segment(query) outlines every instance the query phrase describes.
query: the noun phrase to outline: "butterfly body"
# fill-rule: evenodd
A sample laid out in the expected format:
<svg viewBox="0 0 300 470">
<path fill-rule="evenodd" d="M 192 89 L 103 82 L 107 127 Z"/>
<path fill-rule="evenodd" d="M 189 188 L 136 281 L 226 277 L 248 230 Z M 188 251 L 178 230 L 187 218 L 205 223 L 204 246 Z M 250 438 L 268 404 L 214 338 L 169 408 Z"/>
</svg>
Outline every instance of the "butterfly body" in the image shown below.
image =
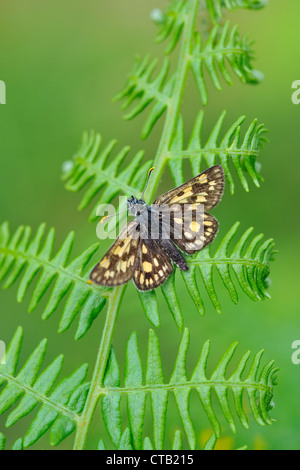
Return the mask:
<svg viewBox="0 0 300 470">
<path fill-rule="evenodd" d="M 132 196 L 127 200 L 129 212 L 134 216 L 134 220 L 128 223 L 107 253 L 91 272 L 90 279 L 94 283 L 110 287 L 121 285 L 132 279 L 138 290 L 143 291 L 152 290 L 164 283 L 174 269 L 172 261 L 183 271 L 187 271 L 189 267 L 183 253 L 192 254 L 202 249 L 212 242 L 218 230 L 218 221 L 206 211 L 216 206 L 222 197 L 224 184 L 224 173 L 221 166 L 216 165 L 178 187 L 162 195 L 149 206 L 142 200 Z"/>
</svg>

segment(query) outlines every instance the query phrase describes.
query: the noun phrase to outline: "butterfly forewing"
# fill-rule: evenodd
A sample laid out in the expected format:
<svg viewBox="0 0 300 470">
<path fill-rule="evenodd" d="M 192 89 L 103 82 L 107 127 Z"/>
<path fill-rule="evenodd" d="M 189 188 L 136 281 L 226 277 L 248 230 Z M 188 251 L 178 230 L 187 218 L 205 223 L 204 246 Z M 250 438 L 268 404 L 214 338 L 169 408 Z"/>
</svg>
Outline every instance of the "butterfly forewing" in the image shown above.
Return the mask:
<svg viewBox="0 0 300 470">
<path fill-rule="evenodd" d="M 110 287 L 121 285 L 127 282 L 132 278 L 136 265 L 140 241 L 139 232 L 139 225 L 137 221 L 133 220 L 125 227 L 109 250 L 99 263 L 95 266 L 90 275 L 90 280 L 95 283 Z"/>
<path fill-rule="evenodd" d="M 145 291 L 153 289 L 164 283 L 168 277 L 173 271 L 173 266 L 168 257 L 155 241 L 148 239 L 142 240 L 141 238 L 136 270 L 135 271 L 133 279 L 136 286 L 140 291 Z"/>
<path fill-rule="evenodd" d="M 218 165 L 212 167 L 178 187 L 171 190 L 159 197 L 153 204 L 193 204 L 198 203 L 203 204 L 205 212 L 216 206 L 222 197 L 224 188 L 224 172 L 222 166 Z"/>
</svg>

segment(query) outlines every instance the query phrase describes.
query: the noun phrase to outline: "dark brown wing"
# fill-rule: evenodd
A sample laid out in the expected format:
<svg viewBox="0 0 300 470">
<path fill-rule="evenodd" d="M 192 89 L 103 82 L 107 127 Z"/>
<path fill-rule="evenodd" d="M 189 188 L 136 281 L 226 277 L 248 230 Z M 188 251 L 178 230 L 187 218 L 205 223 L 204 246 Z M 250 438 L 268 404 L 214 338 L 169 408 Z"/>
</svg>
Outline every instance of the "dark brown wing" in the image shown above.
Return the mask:
<svg viewBox="0 0 300 470">
<path fill-rule="evenodd" d="M 138 251 L 140 245 L 139 226 L 136 220 L 133 220 L 123 229 L 119 236 L 102 259 L 93 269 L 90 275 L 90 280 L 94 283 L 109 287 L 121 285 L 129 281 L 132 277 L 136 266 Z"/>
<path fill-rule="evenodd" d="M 155 200 L 154 204 L 166 204 L 170 205 L 175 204 L 189 204 L 200 203 L 204 205 L 204 211 L 207 212 L 218 204 L 222 197 L 224 188 L 224 171 L 221 165 L 217 165 L 208 169 L 199 175 L 186 182 L 180 186 L 169 191 Z"/>
<path fill-rule="evenodd" d="M 177 224 L 174 237 L 172 237 L 177 246 L 183 251 L 188 254 L 192 254 L 204 248 L 213 241 L 218 231 L 218 221 L 211 215 L 206 213 L 196 216 L 196 211 L 193 210 L 192 217 L 184 221 L 184 224 L 180 225 L 175 221 L 175 226 Z M 182 234 L 179 237 L 178 234 Z"/>
<path fill-rule="evenodd" d="M 173 271 L 173 265 L 167 256 L 154 240 L 149 239 L 141 240 L 140 241 L 140 247 L 138 256 L 136 269 L 133 278 L 135 284 L 138 290 L 142 291 L 146 291 L 154 289 L 164 283 Z"/>
</svg>

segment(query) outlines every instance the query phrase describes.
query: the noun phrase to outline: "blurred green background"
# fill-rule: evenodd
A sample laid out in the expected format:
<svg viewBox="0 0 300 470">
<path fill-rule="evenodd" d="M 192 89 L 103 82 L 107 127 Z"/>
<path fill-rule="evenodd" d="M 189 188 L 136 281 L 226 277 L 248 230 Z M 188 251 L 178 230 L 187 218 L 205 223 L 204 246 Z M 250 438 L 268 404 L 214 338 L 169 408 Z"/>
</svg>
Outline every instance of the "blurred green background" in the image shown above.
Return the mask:
<svg viewBox="0 0 300 470">
<path fill-rule="evenodd" d="M 84 129 L 100 131 L 105 142 L 116 137 L 120 144 L 132 146 L 132 154 L 141 148 L 146 149 L 146 158 L 151 158 L 156 150 L 161 128 L 161 121 L 146 142 L 140 140 L 140 131 L 145 115 L 128 123 L 123 120 L 119 105 L 111 103 L 111 98 L 123 85 L 136 53 L 162 56 L 163 46 L 154 45 L 156 27 L 149 18 L 151 9 L 165 6 L 166 1 L 83 0 L 17 0 L 10 2 L 1 0 L 0 37 L 0 79 L 5 81 L 7 88 L 7 104 L 0 107 L 0 219 L 10 221 L 12 231 L 23 222 L 35 228 L 43 221 L 57 229 L 57 247 L 71 229 L 76 231 L 75 255 L 96 241 L 95 225 L 87 223 L 89 211 L 78 212 L 76 208 L 81 196 L 66 192 L 60 180 L 61 166 L 77 149 Z M 241 222 L 241 232 L 250 226 L 254 226 L 255 234 L 263 232 L 267 238 L 274 237 L 279 251 L 272 269 L 271 301 L 253 303 L 241 293 L 239 305 L 233 305 L 223 287 L 217 283 L 223 314 L 218 316 L 204 294 L 207 307 L 206 317 L 200 318 L 188 297 L 184 286 L 178 281 L 178 294 L 184 307 L 185 325 L 191 330 L 191 344 L 188 358 L 190 371 L 195 366 L 201 344 L 209 337 L 212 341 L 212 352 L 209 364 L 210 371 L 227 347 L 235 340 L 239 341 L 237 360 L 248 348 L 255 352 L 265 348 L 264 362 L 274 358 L 280 369 L 272 416 L 278 421 L 271 426 L 262 428 L 251 419 L 248 432 L 239 425 L 234 437 L 225 423 L 222 447 L 232 448 L 246 444 L 251 448 L 300 449 L 300 410 L 299 405 L 300 367 L 291 363 L 292 341 L 300 339 L 299 316 L 299 238 L 298 197 L 300 161 L 299 156 L 300 106 L 291 104 L 292 82 L 300 78 L 299 61 L 299 25 L 300 5 L 298 0 L 290 0 L 286 6 L 279 0 L 272 0 L 265 10 L 253 12 L 243 10 L 226 15 L 233 24 L 238 23 L 242 34 L 249 32 L 255 42 L 256 59 L 254 66 L 265 74 L 263 84 L 254 87 L 243 85 L 235 78 L 233 87 L 224 86 L 220 93 L 209 87 L 209 103 L 206 109 L 205 131 L 206 137 L 223 109 L 227 110 L 224 131 L 241 115 L 246 114 L 248 125 L 255 117 L 269 129 L 270 142 L 261 152 L 260 160 L 265 181 L 260 190 L 251 185 L 249 194 L 243 191 L 239 182 L 234 197 L 227 194 L 215 213 L 221 224 L 219 240 L 237 219 Z M 22 358 L 26 357 L 44 336 L 49 340 L 47 360 L 51 361 L 58 353 L 65 353 L 64 374 L 68 373 L 83 362 L 89 362 L 91 372 L 103 325 L 104 310 L 86 336 L 78 342 L 74 341 L 75 325 L 66 333 L 58 335 L 56 331 L 63 304 L 47 322 L 42 322 L 40 316 L 45 300 L 33 314 L 27 315 L 29 294 L 22 304 L 17 304 L 15 286 L 1 294 L 0 338 L 8 342 L 18 325 L 24 326 L 25 336 Z M 137 330 L 144 363 L 149 323 L 130 285 L 121 309 L 113 343 L 121 363 L 126 341 L 133 329 Z M 157 332 L 160 338 L 166 379 L 170 377 L 180 337 L 165 303 L 161 298 L 161 327 Z M 194 117 L 201 106 L 192 78 L 187 83 L 184 103 L 186 130 L 189 136 Z M 196 394 L 192 394 L 192 412 L 200 442 L 209 432 L 209 427 Z M 8 445 L 26 433 L 29 421 L 27 417 L 9 430 L 4 428 L 5 414 L 0 420 L 0 430 L 8 437 Z M 92 449 L 104 433 L 99 410 L 97 410 L 87 445 Z M 173 398 L 170 397 L 167 434 L 168 443 L 179 421 Z M 159 186 L 159 194 L 173 186 L 167 171 Z M 49 437 L 45 436 L 34 448 L 49 448 Z M 146 430 L 151 436 L 151 418 L 147 415 Z M 72 446 L 72 435 L 59 448 Z M 99 256 L 107 249 L 105 243 Z"/>
</svg>

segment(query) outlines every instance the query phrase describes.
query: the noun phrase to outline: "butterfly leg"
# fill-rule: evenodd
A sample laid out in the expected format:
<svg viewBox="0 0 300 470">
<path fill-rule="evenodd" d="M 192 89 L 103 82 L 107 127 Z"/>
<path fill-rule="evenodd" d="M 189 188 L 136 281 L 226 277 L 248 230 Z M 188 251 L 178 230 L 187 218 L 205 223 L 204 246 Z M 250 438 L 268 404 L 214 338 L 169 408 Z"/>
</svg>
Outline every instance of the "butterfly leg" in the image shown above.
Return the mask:
<svg viewBox="0 0 300 470">
<path fill-rule="evenodd" d="M 164 251 L 172 260 L 179 268 L 182 271 L 188 271 L 189 267 L 183 255 L 182 254 L 174 244 L 171 239 L 161 239 L 157 242 Z"/>
</svg>

